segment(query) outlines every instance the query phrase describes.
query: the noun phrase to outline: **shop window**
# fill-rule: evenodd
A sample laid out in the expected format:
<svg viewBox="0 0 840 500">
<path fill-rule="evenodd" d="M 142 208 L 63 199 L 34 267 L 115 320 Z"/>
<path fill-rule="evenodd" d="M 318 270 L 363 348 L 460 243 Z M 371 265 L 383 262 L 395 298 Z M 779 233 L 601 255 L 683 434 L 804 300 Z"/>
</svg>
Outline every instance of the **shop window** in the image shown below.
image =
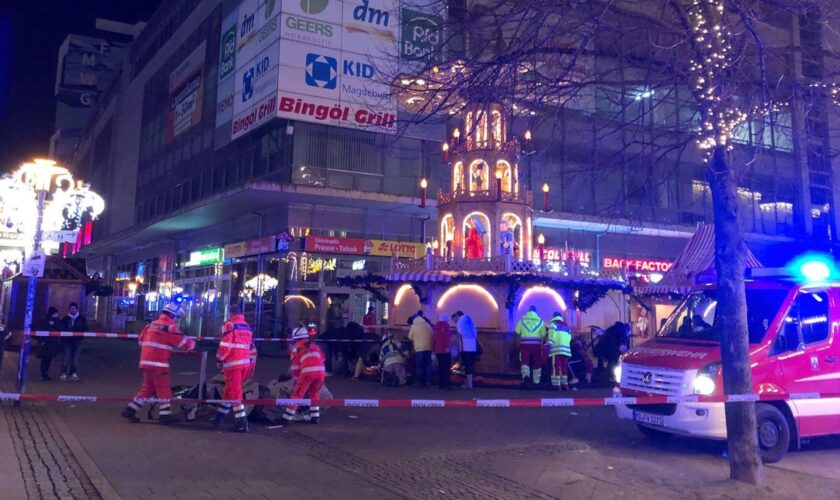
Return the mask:
<svg viewBox="0 0 840 500">
<path fill-rule="evenodd" d="M 777 354 L 804 349 L 808 345 L 824 342 L 828 339 L 829 329 L 829 299 L 826 292 L 819 291 L 810 293 L 800 293 L 797 297 L 788 313 L 785 317 L 773 347 L 772 354 Z"/>
</svg>

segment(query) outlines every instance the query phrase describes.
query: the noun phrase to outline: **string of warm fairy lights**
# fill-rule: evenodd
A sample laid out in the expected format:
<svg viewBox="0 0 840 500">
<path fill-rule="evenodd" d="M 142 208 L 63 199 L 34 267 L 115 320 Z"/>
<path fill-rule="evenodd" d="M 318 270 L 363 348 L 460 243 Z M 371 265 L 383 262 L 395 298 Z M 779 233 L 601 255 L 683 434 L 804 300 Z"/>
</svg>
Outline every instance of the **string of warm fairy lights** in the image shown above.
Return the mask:
<svg viewBox="0 0 840 500">
<path fill-rule="evenodd" d="M 724 21 L 725 8 L 722 1 L 708 0 L 700 0 L 693 3 L 687 12 L 697 57 L 690 59 L 689 70 L 693 76 L 695 93 L 701 104 L 701 123 L 697 143 L 700 149 L 709 151 L 707 159 L 714 148 L 721 146 L 731 150 L 732 146 L 728 141 L 737 126 L 746 121 L 750 117 L 744 112 L 736 108 L 725 107 L 723 81 L 734 62 L 731 42 L 732 34 Z"/>
</svg>

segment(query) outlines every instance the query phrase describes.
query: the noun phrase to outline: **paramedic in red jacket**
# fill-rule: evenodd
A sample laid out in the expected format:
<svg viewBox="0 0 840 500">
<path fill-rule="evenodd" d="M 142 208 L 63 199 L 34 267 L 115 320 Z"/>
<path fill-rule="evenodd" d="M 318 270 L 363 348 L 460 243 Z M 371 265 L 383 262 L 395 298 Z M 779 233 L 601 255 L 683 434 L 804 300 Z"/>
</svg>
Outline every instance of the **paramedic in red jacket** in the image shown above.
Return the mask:
<svg viewBox="0 0 840 500">
<path fill-rule="evenodd" d="M 291 366 L 292 376 L 295 381 L 291 399 L 317 399 L 325 379 L 324 354 L 312 338 L 316 333 L 314 324 L 310 324 L 308 332 L 300 327 L 293 334 L 292 338 L 294 345 L 291 351 Z M 289 424 L 294 421 L 297 409 L 297 405 L 292 404 L 287 406 L 283 418 Z M 311 423 L 317 424 L 320 416 L 319 406 L 310 406 L 309 413 Z"/>
<path fill-rule="evenodd" d="M 256 359 L 254 346 L 252 331 L 241 312 L 240 307 L 236 304 L 231 304 L 229 308 L 229 318 L 222 326 L 222 334 L 216 356 L 218 365 L 224 373 L 225 381 L 223 399 L 230 402 L 235 401 L 233 408 L 237 432 L 248 432 L 248 425 L 243 398 L 242 386 L 252 373 Z M 222 404 L 218 407 L 213 427 L 218 430 L 231 409 L 230 404 Z"/>
<path fill-rule="evenodd" d="M 177 424 L 178 418 L 172 415 L 170 403 L 172 396 L 171 384 L 169 378 L 169 360 L 173 350 L 192 351 L 195 347 L 195 342 L 190 338 L 183 335 L 176 324 L 176 320 L 183 312 L 180 306 L 174 303 L 169 303 L 162 310 L 159 318 L 146 326 L 138 337 L 141 348 L 139 367 L 143 375 L 143 380 L 141 388 L 132 401 L 122 412 L 122 416 L 130 421 L 135 422 L 140 421 L 136 414 L 147 398 L 155 398 L 161 400 L 159 404 L 159 424 Z"/>
</svg>

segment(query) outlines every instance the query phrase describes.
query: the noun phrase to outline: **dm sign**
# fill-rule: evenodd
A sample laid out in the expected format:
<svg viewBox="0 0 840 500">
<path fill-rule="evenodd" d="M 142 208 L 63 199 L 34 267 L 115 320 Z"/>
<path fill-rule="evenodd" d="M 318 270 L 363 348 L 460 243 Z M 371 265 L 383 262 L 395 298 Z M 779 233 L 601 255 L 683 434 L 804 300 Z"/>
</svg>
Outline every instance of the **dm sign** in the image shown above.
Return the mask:
<svg viewBox="0 0 840 500">
<path fill-rule="evenodd" d="M 406 8 L 402 8 L 401 58 L 407 60 L 430 60 L 434 62 L 441 62 L 441 50 L 443 39 L 443 19 L 439 16 L 419 12 Z"/>
</svg>

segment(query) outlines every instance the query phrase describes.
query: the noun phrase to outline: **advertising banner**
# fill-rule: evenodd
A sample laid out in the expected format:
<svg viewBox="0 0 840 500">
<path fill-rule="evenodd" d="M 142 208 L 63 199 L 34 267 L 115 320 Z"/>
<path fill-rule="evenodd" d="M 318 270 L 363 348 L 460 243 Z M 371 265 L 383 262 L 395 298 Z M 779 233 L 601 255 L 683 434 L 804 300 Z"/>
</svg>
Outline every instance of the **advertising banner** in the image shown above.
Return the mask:
<svg viewBox="0 0 840 500">
<path fill-rule="evenodd" d="M 416 61 L 424 63 L 439 63 L 443 61 L 444 23 L 444 17 L 427 13 L 403 6 L 401 12 L 401 26 L 400 59 L 407 61 Z"/>
<path fill-rule="evenodd" d="M 329 253 L 357 255 L 390 256 L 394 255 L 405 258 L 420 258 L 425 254 L 424 244 L 415 242 L 401 242 L 386 240 L 371 240 L 344 238 L 308 236 L 305 241 L 304 250 L 310 252 Z"/>
<path fill-rule="evenodd" d="M 279 42 L 280 34 L 280 2 L 269 0 L 247 0 L 240 4 L 236 36 L 236 68 L 234 78 L 232 139 L 235 139 L 277 116 L 277 96 L 280 74 L 278 65 L 280 52 Z"/>
<path fill-rule="evenodd" d="M 224 257 L 228 259 L 274 252 L 276 247 L 275 236 L 266 237 L 229 244 L 224 247 Z"/>
<path fill-rule="evenodd" d="M 281 29 L 280 95 L 278 101 L 278 116 L 311 122 L 390 133 L 396 132 L 396 99 L 391 95 L 390 80 L 396 72 L 392 68 L 398 52 L 399 2 L 394 0 L 329 0 L 323 1 L 284 2 Z"/>
<path fill-rule="evenodd" d="M 170 75 L 169 82 L 169 108 L 167 114 L 167 143 L 171 143 L 174 138 L 183 133 L 200 121 L 201 117 L 204 71 L 204 63 L 206 48 L 206 42 L 202 42 Z"/>
<path fill-rule="evenodd" d="M 229 143 L 231 139 L 231 123 L 233 119 L 233 104 L 235 87 L 234 80 L 236 69 L 236 51 L 238 10 L 236 9 L 222 20 L 220 39 L 219 70 L 219 78 L 217 90 L 216 113 L 214 141 L 215 149 L 219 149 Z"/>
</svg>

